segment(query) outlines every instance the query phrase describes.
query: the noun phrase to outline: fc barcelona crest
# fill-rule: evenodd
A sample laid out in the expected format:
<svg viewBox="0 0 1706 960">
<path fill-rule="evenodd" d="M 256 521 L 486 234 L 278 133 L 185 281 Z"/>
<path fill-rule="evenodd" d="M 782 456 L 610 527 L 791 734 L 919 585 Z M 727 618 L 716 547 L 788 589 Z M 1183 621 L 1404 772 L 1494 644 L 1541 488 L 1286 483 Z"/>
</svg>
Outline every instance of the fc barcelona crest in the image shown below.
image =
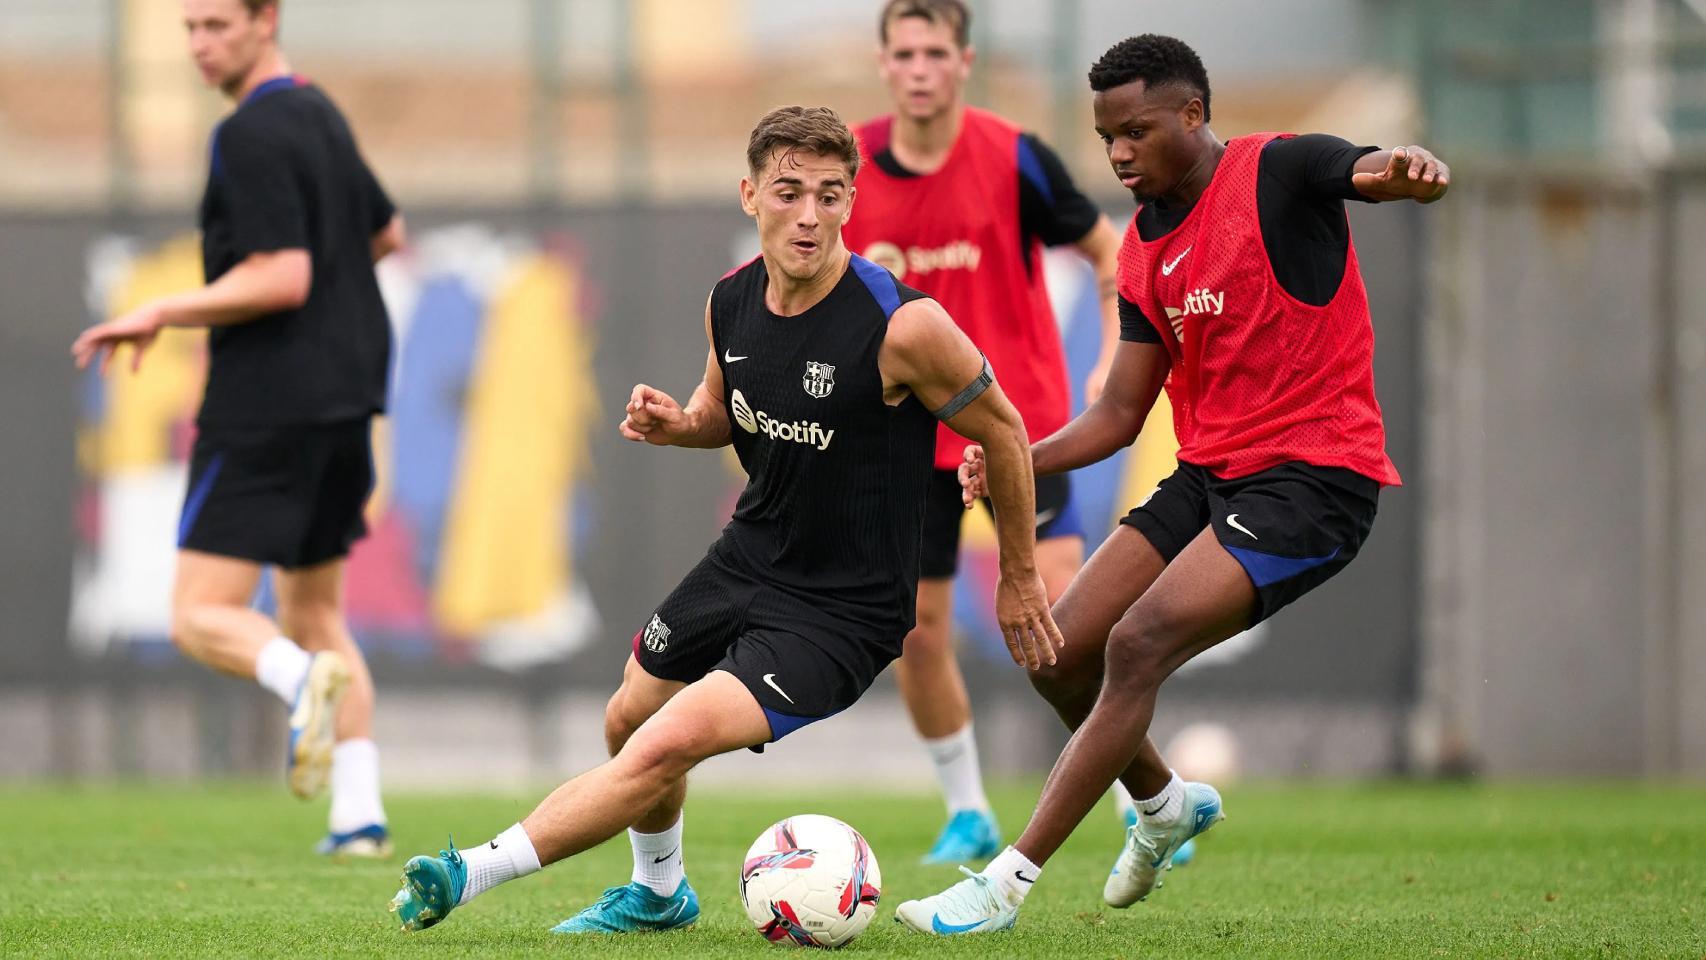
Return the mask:
<svg viewBox="0 0 1706 960">
<path fill-rule="evenodd" d="M 814 397 L 821 399 L 827 397 L 833 390 L 835 386 L 833 376 L 836 368 L 832 365 L 816 362 L 807 362 L 803 385 L 805 392 Z"/>
<path fill-rule="evenodd" d="M 659 616 L 655 614 L 643 632 L 643 642 L 646 649 L 654 653 L 662 653 L 666 648 L 671 631 L 669 627 L 665 625 Z"/>
</svg>

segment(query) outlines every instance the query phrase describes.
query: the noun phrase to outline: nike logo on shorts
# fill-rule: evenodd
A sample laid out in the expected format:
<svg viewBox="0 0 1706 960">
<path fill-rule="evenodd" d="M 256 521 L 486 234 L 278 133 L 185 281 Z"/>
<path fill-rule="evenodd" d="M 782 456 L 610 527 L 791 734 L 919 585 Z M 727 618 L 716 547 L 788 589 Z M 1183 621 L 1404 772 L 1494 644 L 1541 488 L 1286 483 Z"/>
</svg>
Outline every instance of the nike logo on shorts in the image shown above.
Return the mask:
<svg viewBox="0 0 1706 960">
<path fill-rule="evenodd" d="M 727 348 L 725 348 L 724 362 L 729 363 L 733 363 L 746 359 L 751 355 L 733 356 Z"/>
<path fill-rule="evenodd" d="M 774 680 L 775 673 L 764 674 L 762 679 L 764 683 L 770 687 L 792 705 L 795 702 L 778 686 Z"/>
<path fill-rule="evenodd" d="M 1228 514 L 1226 521 L 1228 525 L 1254 539 L 1259 539 L 1259 537 L 1237 521 L 1238 513 Z"/>
</svg>

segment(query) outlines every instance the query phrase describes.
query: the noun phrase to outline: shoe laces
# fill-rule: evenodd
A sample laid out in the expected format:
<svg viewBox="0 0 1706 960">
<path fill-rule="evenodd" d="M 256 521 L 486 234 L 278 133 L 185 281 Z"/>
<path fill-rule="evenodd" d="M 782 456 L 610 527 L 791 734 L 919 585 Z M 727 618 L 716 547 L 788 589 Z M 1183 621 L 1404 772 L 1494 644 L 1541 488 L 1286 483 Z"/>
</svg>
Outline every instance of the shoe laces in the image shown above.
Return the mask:
<svg viewBox="0 0 1706 960">
<path fill-rule="evenodd" d="M 951 913 L 973 917 L 993 915 L 1002 911 L 1005 907 L 992 879 L 961 864 L 959 869 L 967 879 L 958 882 L 938 896 L 938 903 L 949 907 Z"/>
<path fill-rule="evenodd" d="M 455 847 L 453 837 L 447 836 L 447 840 L 448 850 L 440 850 L 439 857 L 454 866 L 466 870 L 465 863 L 458 849 Z"/>
</svg>

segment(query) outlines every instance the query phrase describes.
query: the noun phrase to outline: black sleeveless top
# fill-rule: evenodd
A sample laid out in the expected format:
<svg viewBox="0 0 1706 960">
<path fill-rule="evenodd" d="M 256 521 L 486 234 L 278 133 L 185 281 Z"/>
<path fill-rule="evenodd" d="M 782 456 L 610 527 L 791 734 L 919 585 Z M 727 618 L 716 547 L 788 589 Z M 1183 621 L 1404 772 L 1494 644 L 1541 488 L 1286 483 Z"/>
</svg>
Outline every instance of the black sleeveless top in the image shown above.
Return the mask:
<svg viewBox="0 0 1706 960">
<path fill-rule="evenodd" d="M 711 296 L 712 345 L 721 368 L 735 451 L 749 478 L 716 551 L 777 589 L 867 622 L 909 630 L 914 620 L 924 495 L 932 471 L 936 420 L 915 396 L 893 406 L 885 403 L 878 359 L 890 317 L 903 304 L 924 296 L 872 262 L 853 254 L 844 275 L 824 299 L 796 317 L 778 317 L 765 306 L 768 275 L 761 257 L 723 277 Z"/>
</svg>

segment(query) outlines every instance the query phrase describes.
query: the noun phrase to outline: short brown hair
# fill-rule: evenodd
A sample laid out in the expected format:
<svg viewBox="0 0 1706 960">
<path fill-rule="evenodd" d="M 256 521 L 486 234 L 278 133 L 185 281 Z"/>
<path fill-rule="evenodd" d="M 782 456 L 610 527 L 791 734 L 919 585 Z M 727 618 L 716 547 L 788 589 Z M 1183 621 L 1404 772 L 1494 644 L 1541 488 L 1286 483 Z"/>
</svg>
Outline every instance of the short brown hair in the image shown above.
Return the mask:
<svg viewBox="0 0 1706 960">
<path fill-rule="evenodd" d="M 771 154 L 778 149 L 788 152 L 803 150 L 838 158 L 847 165 L 850 177 L 856 176 L 860 166 L 860 155 L 857 142 L 852 132 L 833 109 L 826 107 L 785 106 L 772 110 L 760 120 L 751 133 L 747 150 L 749 169 L 755 175 L 762 170 Z"/>
<path fill-rule="evenodd" d="M 969 46 L 970 11 L 962 0 L 889 0 L 884 7 L 879 22 L 879 38 L 881 43 L 887 44 L 890 24 L 898 20 L 910 17 L 922 18 L 934 25 L 945 24 L 952 29 L 957 45 L 963 49 Z"/>
<path fill-rule="evenodd" d="M 281 0 L 242 0 L 243 3 L 251 17 L 258 16 L 262 10 L 270 6 L 276 8 L 280 5 Z"/>
</svg>

